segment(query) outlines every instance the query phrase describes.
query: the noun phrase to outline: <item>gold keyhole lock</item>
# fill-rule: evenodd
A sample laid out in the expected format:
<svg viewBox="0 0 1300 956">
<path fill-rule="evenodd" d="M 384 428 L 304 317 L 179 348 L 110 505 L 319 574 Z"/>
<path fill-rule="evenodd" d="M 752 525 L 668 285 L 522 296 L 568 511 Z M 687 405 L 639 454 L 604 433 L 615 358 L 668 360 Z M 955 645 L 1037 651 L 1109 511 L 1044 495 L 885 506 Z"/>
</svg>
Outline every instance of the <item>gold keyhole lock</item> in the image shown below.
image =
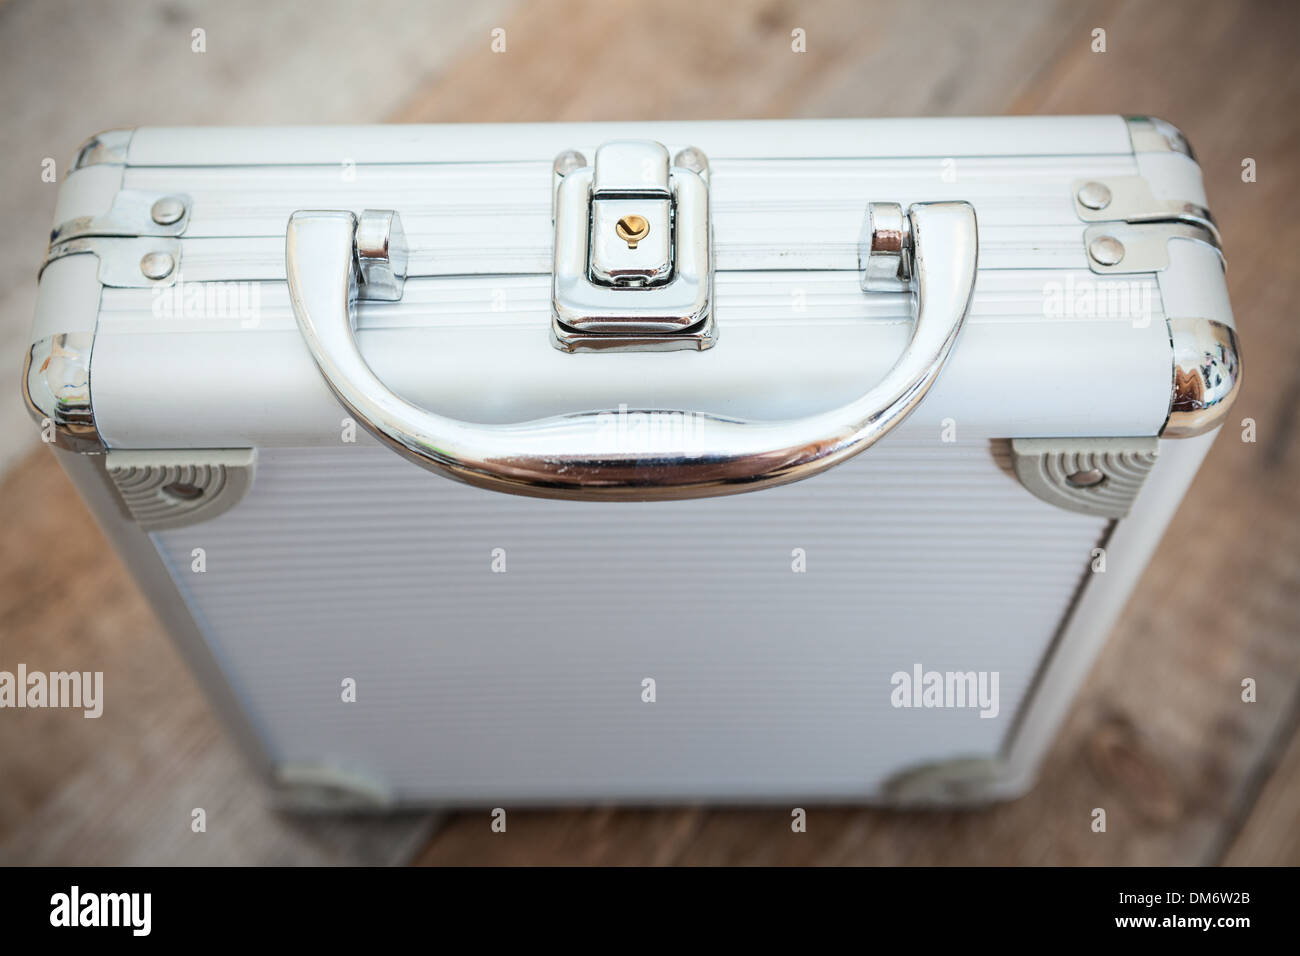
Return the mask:
<svg viewBox="0 0 1300 956">
<path fill-rule="evenodd" d="M 634 214 L 621 217 L 616 224 L 615 230 L 620 239 L 626 242 L 629 249 L 636 249 L 639 242 L 649 234 L 649 224 L 646 218 Z"/>
</svg>

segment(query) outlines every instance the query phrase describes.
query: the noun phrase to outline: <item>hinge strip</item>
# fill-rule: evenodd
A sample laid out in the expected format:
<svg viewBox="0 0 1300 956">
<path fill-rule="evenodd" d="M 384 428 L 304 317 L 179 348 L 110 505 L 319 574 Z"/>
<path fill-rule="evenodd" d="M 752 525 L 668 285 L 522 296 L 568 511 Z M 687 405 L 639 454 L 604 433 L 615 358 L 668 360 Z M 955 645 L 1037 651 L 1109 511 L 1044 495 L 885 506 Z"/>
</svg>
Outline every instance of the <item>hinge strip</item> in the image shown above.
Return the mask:
<svg viewBox="0 0 1300 956">
<path fill-rule="evenodd" d="M 51 247 L 70 240 L 88 237 L 173 237 L 182 235 L 187 228 L 192 203 L 189 196 L 134 190 L 120 190 L 115 196 L 110 209 L 101 215 L 76 217 L 59 224 L 51 233 L 49 242 Z"/>
</svg>

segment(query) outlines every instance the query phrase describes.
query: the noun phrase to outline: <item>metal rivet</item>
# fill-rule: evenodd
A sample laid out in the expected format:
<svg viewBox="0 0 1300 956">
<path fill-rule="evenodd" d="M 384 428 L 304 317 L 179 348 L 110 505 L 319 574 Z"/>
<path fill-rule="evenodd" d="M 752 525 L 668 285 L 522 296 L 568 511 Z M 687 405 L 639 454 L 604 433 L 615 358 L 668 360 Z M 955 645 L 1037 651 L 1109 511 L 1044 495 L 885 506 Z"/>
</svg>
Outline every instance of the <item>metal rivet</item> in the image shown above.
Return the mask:
<svg viewBox="0 0 1300 956">
<path fill-rule="evenodd" d="M 1088 248 L 1089 253 L 1096 262 L 1104 266 L 1113 266 L 1122 261 L 1125 251 L 1123 244 L 1112 236 L 1101 236 L 1092 240 Z"/>
<path fill-rule="evenodd" d="M 620 239 L 624 240 L 630 249 L 635 249 L 638 243 L 648 235 L 649 229 L 649 222 L 640 215 L 631 214 L 622 217 L 617 221 L 615 230 Z"/>
<path fill-rule="evenodd" d="M 585 156 L 577 150 L 568 150 L 559 154 L 554 161 L 553 168 L 555 173 L 562 177 L 575 170 L 586 166 L 587 162 Z"/>
<path fill-rule="evenodd" d="M 685 147 L 674 156 L 673 165 L 690 170 L 697 173 L 704 173 L 708 168 L 708 161 L 704 154 L 698 149 L 694 147 Z"/>
<path fill-rule="evenodd" d="M 170 254 L 161 252 L 153 252 L 145 255 L 140 262 L 141 271 L 146 278 L 157 280 L 163 279 L 170 275 L 175 265 L 174 259 Z"/>
<path fill-rule="evenodd" d="M 1100 469 L 1093 468 L 1078 471 L 1066 476 L 1066 482 L 1074 487 L 1081 488 L 1094 487 L 1100 484 L 1105 480 L 1106 476 Z"/>
<path fill-rule="evenodd" d="M 1078 202 L 1087 208 L 1095 210 L 1105 209 L 1112 202 L 1112 193 L 1106 185 L 1095 181 L 1084 184 L 1077 193 Z"/>
<path fill-rule="evenodd" d="M 190 483 L 180 482 L 172 482 L 160 489 L 170 497 L 179 501 L 193 501 L 203 496 L 204 492 L 203 488 Z"/>
<path fill-rule="evenodd" d="M 186 208 L 184 202 L 178 198 L 169 196 L 157 200 L 151 208 L 151 218 L 158 225 L 171 225 L 181 220 L 185 214 Z"/>
</svg>

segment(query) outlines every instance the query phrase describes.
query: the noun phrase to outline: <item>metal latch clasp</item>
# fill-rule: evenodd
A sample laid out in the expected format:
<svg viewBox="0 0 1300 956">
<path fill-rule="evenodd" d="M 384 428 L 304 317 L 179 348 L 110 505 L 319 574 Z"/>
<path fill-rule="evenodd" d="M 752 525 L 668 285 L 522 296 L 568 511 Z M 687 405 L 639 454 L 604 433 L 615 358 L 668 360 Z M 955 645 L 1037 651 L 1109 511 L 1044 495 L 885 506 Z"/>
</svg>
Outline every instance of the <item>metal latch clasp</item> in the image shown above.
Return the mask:
<svg viewBox="0 0 1300 956">
<path fill-rule="evenodd" d="M 570 150 L 556 159 L 555 236 L 552 306 L 552 342 L 563 351 L 707 349 L 714 343 L 713 300 L 713 257 L 706 161 L 698 149 L 683 149 L 670 164 L 668 149 L 655 141 L 623 140 L 604 143 L 596 152 L 593 166 L 580 154 Z"/>
<path fill-rule="evenodd" d="M 659 142 L 615 141 L 604 145 L 597 151 L 590 200 L 589 272 L 591 281 L 601 285 L 624 287 L 658 286 L 670 280 L 672 270 L 672 198 L 668 152 Z"/>
</svg>

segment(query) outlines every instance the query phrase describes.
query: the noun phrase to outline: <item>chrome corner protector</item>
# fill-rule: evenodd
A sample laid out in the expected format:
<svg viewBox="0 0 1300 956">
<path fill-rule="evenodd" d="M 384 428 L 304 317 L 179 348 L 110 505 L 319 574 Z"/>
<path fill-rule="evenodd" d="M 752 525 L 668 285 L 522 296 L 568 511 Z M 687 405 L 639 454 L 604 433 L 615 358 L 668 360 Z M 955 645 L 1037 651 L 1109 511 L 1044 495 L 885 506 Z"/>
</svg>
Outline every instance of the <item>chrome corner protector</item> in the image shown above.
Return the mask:
<svg viewBox="0 0 1300 956">
<path fill-rule="evenodd" d="M 135 132 L 135 128 L 118 128 L 101 131 L 86 139 L 75 152 L 69 171 L 73 171 L 97 164 L 126 164 L 130 143 Z"/>
<path fill-rule="evenodd" d="M 102 453 L 105 449 L 94 419 L 90 387 L 90 363 L 94 332 L 76 332 L 49 336 L 33 344 L 26 357 L 22 383 L 24 401 L 32 417 L 41 426 L 43 441 L 68 450 L 85 454 Z"/>
<path fill-rule="evenodd" d="M 1197 436 L 1221 426 L 1241 387 L 1243 369 L 1237 336 L 1231 327 L 1219 321 L 1198 317 L 1174 317 L 1167 320 L 1173 358 L 1173 370 L 1170 408 L 1160 434 L 1161 438 L 1181 438 Z"/>
<path fill-rule="evenodd" d="M 1124 116 L 1134 153 L 1151 152 L 1179 152 L 1196 162 L 1196 156 L 1185 134 L 1171 123 L 1158 117 L 1146 116 Z"/>
</svg>

